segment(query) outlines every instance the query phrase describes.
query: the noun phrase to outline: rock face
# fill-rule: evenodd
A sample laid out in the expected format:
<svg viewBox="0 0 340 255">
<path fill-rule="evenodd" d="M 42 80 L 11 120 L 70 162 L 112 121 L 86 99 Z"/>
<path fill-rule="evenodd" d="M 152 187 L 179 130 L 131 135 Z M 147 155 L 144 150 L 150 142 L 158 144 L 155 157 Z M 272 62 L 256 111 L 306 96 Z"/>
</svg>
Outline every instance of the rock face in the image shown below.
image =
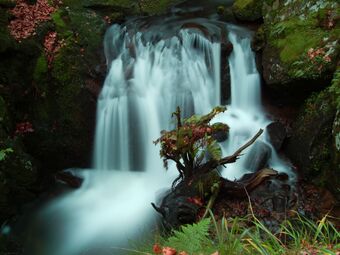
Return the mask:
<svg viewBox="0 0 340 255">
<path fill-rule="evenodd" d="M 15 2 L 5 6 L 1 0 L 0 9 L 0 113 L 0 150 L 12 150 L 1 163 L 0 172 L 1 186 L 0 205 L 0 222 L 16 213 L 20 205 L 33 199 L 52 178 L 53 173 L 64 168 L 75 166 L 82 167 L 90 166 L 91 154 L 95 121 L 96 99 L 106 72 L 105 62 L 102 52 L 102 40 L 107 24 L 101 15 L 91 10 L 83 8 L 81 4 L 77 4 L 73 1 L 66 1 L 53 12 L 49 21 L 40 23 L 35 29 L 35 34 L 25 39 L 18 41 L 11 36 L 8 26 L 10 20 L 15 18 L 8 13 L 15 6 Z"/>
<path fill-rule="evenodd" d="M 294 93 L 295 97 L 299 95 L 304 96 L 306 93 L 316 89 L 324 88 L 329 83 L 336 68 L 339 49 L 337 45 L 337 41 L 339 37 L 339 25 L 336 21 L 339 9 L 339 4 L 335 1 L 323 1 L 314 0 L 310 1 L 265 1 L 263 5 L 264 33 L 265 31 L 266 44 L 264 48 L 262 62 L 264 79 L 267 85 L 274 90 L 280 93 L 290 94 Z"/>
<path fill-rule="evenodd" d="M 293 126 L 292 133 L 285 148 L 287 154 L 297 166 L 308 180 L 313 180 L 317 185 L 326 186 L 335 193 L 340 192 L 335 188 L 340 186 L 340 160 L 339 131 L 340 87 L 339 78 L 339 70 L 333 80 L 333 85 L 325 90 L 310 97 L 302 108 L 301 112 Z"/>
</svg>

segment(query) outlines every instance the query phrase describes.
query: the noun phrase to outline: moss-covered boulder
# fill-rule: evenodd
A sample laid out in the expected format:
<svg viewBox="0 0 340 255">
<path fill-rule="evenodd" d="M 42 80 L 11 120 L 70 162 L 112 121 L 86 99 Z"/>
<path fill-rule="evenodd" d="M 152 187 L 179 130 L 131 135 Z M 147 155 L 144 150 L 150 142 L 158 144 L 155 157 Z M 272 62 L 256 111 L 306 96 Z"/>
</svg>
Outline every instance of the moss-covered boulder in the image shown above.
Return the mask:
<svg viewBox="0 0 340 255">
<path fill-rule="evenodd" d="M 267 84 L 272 88 L 284 93 L 285 91 L 296 94 L 310 91 L 326 87 L 329 83 L 336 67 L 339 54 L 339 48 L 338 39 L 340 36 L 340 25 L 338 21 L 340 13 L 340 7 L 338 2 L 329 0 L 321 1 L 316 0 L 306 1 L 295 0 L 293 1 L 275 1 L 271 3 L 265 2 L 263 7 L 264 29 L 266 40 L 266 45 L 263 51 L 263 59 L 262 61 L 264 78 Z"/>
<path fill-rule="evenodd" d="M 7 152 L 6 158 L 1 161 L 0 172 L 0 222 L 6 218 L 16 213 L 21 204 L 34 198 L 34 192 L 44 184 L 49 184 L 47 180 L 52 180 L 51 176 L 56 171 L 73 166 L 86 167 L 90 166 L 95 121 L 96 99 L 105 75 L 106 70 L 102 47 L 103 36 L 106 28 L 109 24 L 103 15 L 82 6 L 81 1 L 66 1 L 55 7 L 56 11 L 52 15 L 49 21 L 40 23 L 35 29 L 35 33 L 25 39 L 18 41 L 11 36 L 8 26 L 11 19 L 10 10 L 14 6 L 0 3 L 0 143 L 0 154 Z M 27 133 L 20 133 L 19 127 L 27 127 Z"/>
<path fill-rule="evenodd" d="M 291 159 L 296 165 L 299 171 L 307 180 L 312 181 L 318 185 L 325 186 L 330 189 L 335 193 L 339 193 L 338 187 L 340 187 L 340 145 L 339 141 L 340 133 L 339 108 L 340 110 L 340 70 L 334 76 L 332 86 L 321 92 L 313 94 L 302 107 L 302 110 L 293 126 L 292 135 L 289 139 L 286 148 L 286 152 Z"/>
<path fill-rule="evenodd" d="M 236 18 L 242 21 L 254 21 L 258 20 L 262 18 L 262 9 L 263 1 L 261 0 L 236 0 L 232 6 L 232 10 Z"/>
</svg>

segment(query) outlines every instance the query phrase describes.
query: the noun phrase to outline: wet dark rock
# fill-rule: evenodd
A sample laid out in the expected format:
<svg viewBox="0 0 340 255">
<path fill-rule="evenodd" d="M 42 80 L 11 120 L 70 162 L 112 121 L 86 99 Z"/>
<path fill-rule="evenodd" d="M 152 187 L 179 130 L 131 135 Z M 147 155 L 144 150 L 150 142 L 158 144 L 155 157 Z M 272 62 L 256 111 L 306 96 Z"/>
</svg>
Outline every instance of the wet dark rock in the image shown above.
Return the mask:
<svg viewBox="0 0 340 255">
<path fill-rule="evenodd" d="M 270 143 L 277 151 L 281 148 L 284 141 L 287 135 L 286 130 L 286 129 L 282 123 L 280 122 L 272 122 L 266 127 L 267 133 L 269 140 Z"/>
<path fill-rule="evenodd" d="M 74 175 L 72 172 L 68 171 L 62 171 L 55 174 L 55 176 L 56 181 L 57 181 L 67 185 L 68 186 L 72 188 L 79 188 L 82 184 L 83 183 L 83 179 L 78 176 Z"/>
<path fill-rule="evenodd" d="M 267 164 L 269 157 L 270 159 L 271 153 L 271 149 L 269 145 L 261 141 L 257 141 L 252 147 L 250 151 L 244 166 L 247 169 L 253 172 L 255 172 L 259 170 L 264 168 Z"/>
<path fill-rule="evenodd" d="M 220 6 L 217 8 L 217 12 L 219 16 L 219 18 L 220 20 L 226 22 L 235 22 L 235 17 L 234 15 L 231 7 Z"/>
<path fill-rule="evenodd" d="M 230 102 L 231 92 L 231 85 L 230 70 L 228 58 L 231 53 L 233 49 L 233 45 L 226 38 L 223 42 L 222 40 L 221 49 L 221 96 L 221 100 L 222 104 L 226 104 Z"/>
<path fill-rule="evenodd" d="M 200 206 L 190 202 L 190 198 L 198 195 L 197 189 L 196 191 L 193 186 L 189 186 L 184 183 L 182 183 L 176 187 L 176 188 L 163 198 L 161 204 L 158 206 L 152 204 L 156 211 L 162 215 L 162 223 L 165 229 L 169 231 L 172 229 L 178 229 L 181 225 L 186 224 L 191 224 L 196 221 L 198 212 Z"/>
</svg>

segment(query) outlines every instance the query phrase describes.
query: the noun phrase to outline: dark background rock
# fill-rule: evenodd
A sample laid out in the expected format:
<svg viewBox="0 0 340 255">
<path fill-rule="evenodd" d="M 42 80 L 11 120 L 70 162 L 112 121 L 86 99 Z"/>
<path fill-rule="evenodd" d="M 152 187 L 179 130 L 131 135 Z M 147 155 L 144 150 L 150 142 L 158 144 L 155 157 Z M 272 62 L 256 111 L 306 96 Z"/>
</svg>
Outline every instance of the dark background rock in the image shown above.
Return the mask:
<svg viewBox="0 0 340 255">
<path fill-rule="evenodd" d="M 230 102 L 231 92 L 231 85 L 230 70 L 228 58 L 231 53 L 233 49 L 233 45 L 226 38 L 223 43 L 221 45 L 221 100 L 222 104 L 226 104 Z"/>
</svg>

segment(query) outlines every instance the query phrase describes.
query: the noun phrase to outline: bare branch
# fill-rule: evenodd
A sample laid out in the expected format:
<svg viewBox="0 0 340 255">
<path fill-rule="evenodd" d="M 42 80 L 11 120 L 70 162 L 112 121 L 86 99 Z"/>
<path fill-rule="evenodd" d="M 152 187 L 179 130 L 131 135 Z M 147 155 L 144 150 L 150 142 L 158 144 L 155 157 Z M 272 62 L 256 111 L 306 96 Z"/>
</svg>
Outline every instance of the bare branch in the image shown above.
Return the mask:
<svg viewBox="0 0 340 255">
<path fill-rule="evenodd" d="M 259 136 L 263 133 L 263 129 L 260 129 L 255 136 L 242 146 L 236 151 L 231 155 L 223 158 L 217 161 L 218 160 L 211 160 L 207 162 L 198 168 L 197 171 L 201 171 L 204 172 L 214 169 L 219 166 L 222 165 L 230 163 L 236 162 L 241 153 L 241 152 L 254 143 Z"/>
<path fill-rule="evenodd" d="M 226 157 L 219 160 L 218 165 L 222 165 L 224 164 L 236 162 L 237 158 L 240 156 L 241 152 L 254 143 L 259 136 L 263 133 L 263 129 L 260 129 L 255 136 L 231 155 Z"/>
</svg>

